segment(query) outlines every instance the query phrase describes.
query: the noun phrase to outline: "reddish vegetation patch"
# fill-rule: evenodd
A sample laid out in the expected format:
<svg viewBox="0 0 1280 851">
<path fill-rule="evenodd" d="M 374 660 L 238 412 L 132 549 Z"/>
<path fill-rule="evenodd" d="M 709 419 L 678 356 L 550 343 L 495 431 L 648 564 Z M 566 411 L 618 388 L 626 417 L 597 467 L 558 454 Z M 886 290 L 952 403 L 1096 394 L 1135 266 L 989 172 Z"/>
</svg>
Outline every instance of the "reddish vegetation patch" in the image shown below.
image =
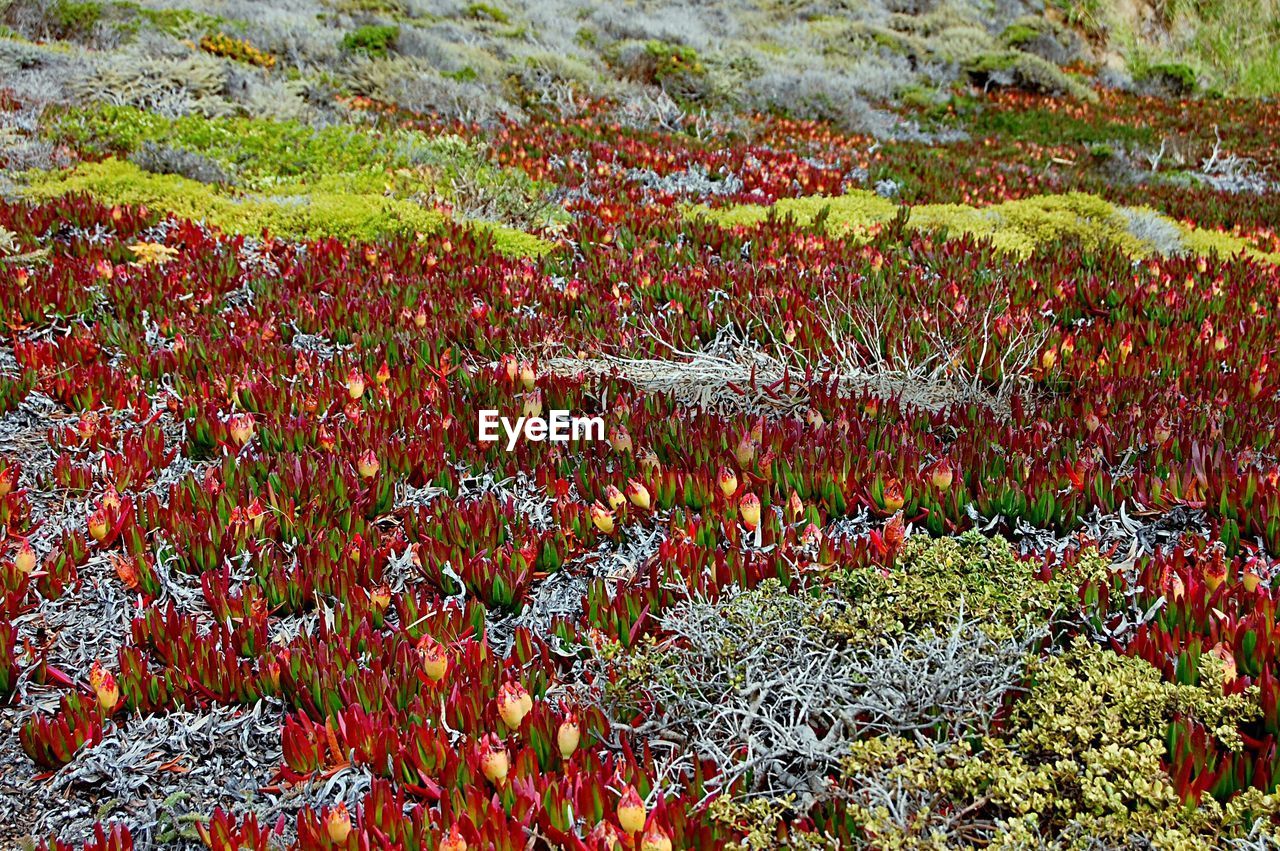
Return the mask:
<svg viewBox="0 0 1280 851">
<path fill-rule="evenodd" d="M 1141 261 L 1063 241 L 1016 262 L 979 243 L 885 227 L 861 245 L 777 221 L 735 231 L 680 220 L 677 193 L 643 189 L 631 172 L 734 174 L 732 202 L 841 192 L 854 168 L 910 173 L 920 200 L 991 200 L 1094 185 L 1063 170 L 1042 178 L 1035 161 L 1069 152 L 1027 142 L 1015 167 L 981 137 L 946 149 L 899 144 L 875 152 L 817 125 L 769 121 L 748 142 L 673 144 L 673 136 L 583 121 L 507 127 L 494 141 L 499 159 L 566 188 L 576 219 L 561 251 L 540 260 L 505 258 L 470 230 L 365 246 L 230 238 L 197 225 L 72 197 L 48 205 L 0 204 L 0 224 L 39 259 L 0 267 L 0 299 L 13 362 L 0 373 L 0 408 L 11 425 L 36 402 L 49 416 L 42 429 L 8 429 L 0 474 L 0 694 L 22 707 L 26 775 L 72 768 L 92 746 L 158 712 L 265 711 L 278 728 L 279 759 L 259 791 L 276 797 L 358 769 L 374 779 L 353 802 L 308 797 L 278 823 L 222 801 L 199 825 L 213 848 L 264 847 L 282 831 L 300 848 L 610 848 L 727 848 L 742 837 L 705 808 L 721 769 L 708 759 L 679 780 L 663 776 L 650 743 L 576 698 L 580 657 L 613 642 L 627 650 L 662 635 L 658 617 L 680 600 L 771 580 L 822 582 L 828 568 L 892 567 L 905 533 L 1046 531 L 1068 538 L 1096 515 L 1201 511 L 1212 537 L 1139 558 L 1132 575 L 1079 588 L 1084 623 L 1103 635 L 1136 612 L 1157 612 L 1113 648 L 1153 663 L 1170 682 L 1195 682 L 1202 652 L 1230 658 L 1232 692 L 1257 687 L 1263 712 L 1231 753 L 1191 719 L 1171 725 L 1166 766 L 1184 800 L 1275 787 L 1280 714 L 1273 554 L 1280 553 L 1276 267 L 1241 259 L 1179 257 Z M 715 409 L 696 409 L 615 376 L 546 369 L 549 358 L 585 354 L 654 359 L 706 347 L 726 325 L 794 367 L 780 382 L 729 384 Z M 980 397 L 1011 386 L 1008 409 L 978 401 L 935 409 L 840 382 L 839 366 L 848 354 L 894 369 L 949 359 L 934 380 L 962 382 Z M 605 417 L 608 440 L 570 445 L 522 441 L 513 452 L 476 441 L 478 409 L 511 414 L 555 408 Z M 94 669 L 46 630 L 54 607 L 110 595 L 128 602 L 128 621 Z M 1168 207 L 1205 225 L 1256 229 L 1274 213 L 1275 195 L 1239 200 L 1186 190 Z M 1073 118 L 1193 132 L 1176 108 L 1105 98 Z M 855 840 L 838 798 L 786 828 Z M 1275 123 L 1270 106 L 1260 122 L 1234 110 L 1220 120 L 1244 150 Z M 1029 539 L 1024 551 L 1048 581 L 1078 558 L 1078 547 L 1046 553 Z M 538 623 L 517 618 L 562 580 L 571 600 Z M 100 831 L 87 849 L 132 848 L 128 819 Z M 880 337 L 860 336 L 841 306 L 878 317 Z M 1124 188 L 1103 195 L 1162 206 L 1159 191 Z M 1005 96 L 985 104 L 992 111 L 1054 106 Z M 1003 357 L 1018 340 L 1035 342 L 1024 363 Z M 863 523 L 858 535 L 829 534 L 844 521 Z"/>
</svg>

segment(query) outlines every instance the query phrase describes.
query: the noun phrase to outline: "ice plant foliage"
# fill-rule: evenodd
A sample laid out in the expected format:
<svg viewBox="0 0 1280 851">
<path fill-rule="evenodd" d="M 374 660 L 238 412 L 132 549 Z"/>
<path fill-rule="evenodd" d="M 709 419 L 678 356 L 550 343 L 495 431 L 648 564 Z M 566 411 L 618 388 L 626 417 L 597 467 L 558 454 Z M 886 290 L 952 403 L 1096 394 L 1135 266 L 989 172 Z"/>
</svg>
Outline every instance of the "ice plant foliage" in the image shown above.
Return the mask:
<svg viewBox="0 0 1280 851">
<path fill-rule="evenodd" d="M 1252 708 L 1205 718 L 1178 702 L 1148 753 L 1178 811 L 1205 803 L 1271 820 L 1280 773 L 1280 639 L 1274 583 L 1280 546 L 1278 267 L 1255 256 L 1198 251 L 1140 258 L 1050 227 L 1025 258 L 999 254 L 989 240 L 885 223 L 855 231 L 776 218 L 739 223 L 686 217 L 677 175 L 732 175 L 714 206 L 843 193 L 852 173 L 907 173 L 910 199 L 979 204 L 1089 186 L 1049 167 L 1065 150 L 1041 139 L 1018 161 L 997 131 L 936 149 L 899 142 L 880 148 L 816 122 L 751 118 L 753 133 L 708 145 L 699 135 L 617 125 L 601 115 L 502 124 L 491 135 L 496 160 L 562 186 L 571 219 L 558 250 L 538 259 L 501 254 L 483 230 L 451 226 L 368 245 L 232 236 L 135 206 L 107 207 L 81 195 L 42 203 L 0 202 L 0 225 L 40 260 L 0 266 L 0 304 L 15 363 L 0 379 L 0 412 L 55 409 L 34 453 L 0 456 L 0 702 L 25 705 L 18 738 L 34 769 L 55 772 L 144 717 L 224 708 L 273 714 L 281 748 L 273 791 L 321 789 L 340 772 L 372 778 L 351 800 L 307 798 L 286 829 L 232 802 L 202 815 L 196 831 L 211 848 L 267 848 L 286 837 L 298 849 L 690 849 L 739 847 L 752 828 L 714 805 L 761 797 L 748 748 L 717 761 L 640 729 L 663 711 L 644 684 L 624 680 L 610 662 L 677 642 L 661 619 L 674 605 L 762 585 L 815 595 L 843 587 L 851 618 L 863 591 L 945 571 L 946 563 L 904 566 L 917 536 L 971 532 L 1022 537 L 1022 560 L 1002 567 L 1054 600 L 1043 646 L 1085 636 L 1108 653 L 1143 662 L 1184 697 L 1207 682 Z M 128 629 L 91 668 L 61 671 L 32 625 L 44 605 L 101 593 L 128 601 Z M 879 827 L 856 807 L 857 784 L 832 769 L 776 823 L 768 841 L 875 843 Z M 1240 198 L 1146 187 L 1168 213 L 1274 251 L 1275 196 Z M 1127 555 L 1115 540 L 1083 540 L 1112 518 L 1197 517 L 1196 532 Z M 1110 127 L 1180 126 L 1177 110 L 1108 94 L 1070 118 Z M 1261 160 L 1278 122 L 1274 106 L 1222 105 L 1224 132 Z M 500 440 L 497 426 L 571 411 L 599 425 L 599 438 Z M 995 94 L 983 102 L 992 126 L 1028 110 L 1056 115 L 1057 101 Z M 134 842 L 126 825 L 102 825 L 88 847 L 122 851 Z M 996 600 L 1009 577 L 999 577 L 946 589 L 946 594 Z M 936 600 L 897 595 L 886 636 Z M 946 813 L 1005 820 L 988 794 Z M 993 699 L 995 737 L 1025 688 Z M 582 696 L 611 690 L 629 698 L 618 714 Z M 943 721 L 910 732 L 924 742 L 947 738 Z M 1137 202 L 1133 188 L 1110 188 L 1112 202 Z M 44 522 L 52 504 L 69 506 L 60 525 Z M 420 115 L 378 119 L 441 128 Z M 1094 570 L 1098 545 L 1116 569 Z"/>
</svg>

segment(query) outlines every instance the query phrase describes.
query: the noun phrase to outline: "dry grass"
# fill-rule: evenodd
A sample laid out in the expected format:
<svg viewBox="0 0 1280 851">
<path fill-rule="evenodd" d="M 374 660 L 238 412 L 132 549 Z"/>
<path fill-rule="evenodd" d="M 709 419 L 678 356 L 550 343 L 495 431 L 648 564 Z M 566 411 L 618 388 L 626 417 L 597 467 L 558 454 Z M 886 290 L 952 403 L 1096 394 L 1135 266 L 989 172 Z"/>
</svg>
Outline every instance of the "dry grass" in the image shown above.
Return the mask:
<svg viewBox="0 0 1280 851">
<path fill-rule="evenodd" d="M 855 740 L 869 735 L 898 735 L 936 744 L 983 733 L 1021 672 L 1028 648 L 1038 635 L 996 642 L 964 615 L 937 635 L 909 635 L 863 647 L 836 642 L 818 626 L 825 616 L 835 614 L 841 604 L 834 598 L 789 593 L 771 582 L 749 591 L 733 589 L 716 600 L 694 599 L 679 603 L 662 616 L 661 643 L 615 661 L 622 680 L 614 680 L 606 662 L 591 681 L 610 685 L 587 688 L 587 698 L 600 703 L 610 717 L 642 719 L 630 729 L 671 754 L 668 768 L 675 777 L 687 772 L 693 755 L 712 759 L 722 772 L 711 784 L 717 788 L 744 783 L 743 794 L 775 798 L 793 795 L 808 803 L 832 793 L 828 781 Z"/>
<path fill-rule="evenodd" d="M 1026 388 L 1035 356 L 1043 344 L 1043 336 L 1023 327 L 998 341 L 994 329 L 999 313 L 993 307 L 962 331 L 956 317 L 938 317 L 927 331 L 932 349 L 924 354 L 887 343 L 891 336 L 882 312 L 867 302 L 846 303 L 830 296 L 824 304 L 823 331 L 831 342 L 831 354 L 818 363 L 772 335 L 765 345 L 730 326 L 722 327 L 712 341 L 702 349 L 688 350 L 672 345 L 653 327 L 645 331 L 656 347 L 670 351 L 670 358 L 639 358 L 600 354 L 586 358 L 554 357 L 544 361 L 544 368 L 553 375 L 617 376 L 648 392 L 669 393 L 683 405 L 723 412 L 743 411 L 779 415 L 802 413 L 809 405 L 802 377 L 807 373 L 832 375 L 843 395 L 869 394 L 931 411 L 972 404 L 985 405 L 1003 416 L 1009 414 L 1011 399 Z M 978 363 L 997 350 L 1003 378 L 993 387 L 962 365 L 962 333 L 972 333 L 982 343 Z"/>
</svg>

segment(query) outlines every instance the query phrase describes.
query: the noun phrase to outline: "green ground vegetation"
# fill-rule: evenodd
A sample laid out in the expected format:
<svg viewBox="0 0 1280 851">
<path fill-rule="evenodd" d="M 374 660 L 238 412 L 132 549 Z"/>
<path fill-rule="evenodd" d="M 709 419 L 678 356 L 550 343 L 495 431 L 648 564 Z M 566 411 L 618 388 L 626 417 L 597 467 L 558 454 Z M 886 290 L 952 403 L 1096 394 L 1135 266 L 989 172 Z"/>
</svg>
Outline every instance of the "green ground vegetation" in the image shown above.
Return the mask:
<svg viewBox="0 0 1280 851">
<path fill-rule="evenodd" d="M 906 207 L 909 227 L 989 239 L 997 250 L 1025 257 L 1044 244 L 1074 236 L 1093 248 L 1111 244 L 1137 257 L 1170 251 L 1228 256 L 1240 253 L 1278 264 L 1280 256 L 1258 252 L 1241 239 L 1227 234 L 1188 227 L 1147 208 L 1123 208 L 1091 194 L 1077 193 L 1038 196 L 982 207 L 958 204 L 931 204 Z M 839 236 L 859 234 L 894 220 L 900 208 L 889 200 L 865 190 L 854 190 L 841 197 L 782 198 L 772 205 L 740 205 L 717 208 L 691 206 L 686 213 L 689 217 L 701 217 L 726 227 L 750 225 L 766 220 L 769 216 L 790 217 L 802 227 L 820 222 L 827 232 Z M 1152 241 L 1148 229 L 1138 230 L 1134 221 L 1155 222 L 1176 240 L 1174 247 Z"/>
<path fill-rule="evenodd" d="M 106 106 L 62 111 L 51 117 L 45 132 L 51 138 L 70 143 L 101 161 L 80 163 L 74 169 L 26 174 L 26 194 L 44 199 L 70 192 L 85 192 L 110 203 L 138 203 L 211 223 L 233 232 L 256 233 L 265 228 L 284 237 L 335 236 L 364 239 L 388 234 L 432 231 L 445 219 L 430 202 L 457 203 L 465 190 L 468 201 L 484 203 L 493 220 L 479 225 L 494 232 L 503 250 L 537 254 L 550 249 L 550 243 L 503 223 L 503 214 L 534 205 L 544 189 L 521 172 L 492 166 L 477 149 L 454 136 L 430 136 L 410 129 L 379 132 L 349 124 L 315 128 L 299 123 L 238 117 L 208 118 L 195 115 L 169 119 L 134 107 Z M 126 159 L 150 145 L 178 153 L 176 173 L 153 173 Z M 183 159 L 213 166 L 212 173 L 228 176 L 227 185 L 211 185 L 182 172 Z"/>
</svg>

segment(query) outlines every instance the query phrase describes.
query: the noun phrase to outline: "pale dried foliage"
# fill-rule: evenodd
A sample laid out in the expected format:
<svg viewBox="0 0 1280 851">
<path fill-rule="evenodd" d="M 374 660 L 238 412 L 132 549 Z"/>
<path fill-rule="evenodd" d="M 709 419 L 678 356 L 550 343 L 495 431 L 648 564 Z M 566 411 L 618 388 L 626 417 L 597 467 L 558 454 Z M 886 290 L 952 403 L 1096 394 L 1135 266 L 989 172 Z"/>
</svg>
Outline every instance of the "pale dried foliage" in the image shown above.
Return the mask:
<svg viewBox="0 0 1280 851">
<path fill-rule="evenodd" d="M 861 386 L 881 395 L 891 395 L 922 408 L 936 410 L 959 404 L 983 404 L 1002 415 L 1008 415 L 1013 397 L 1027 387 L 1034 362 L 1047 337 L 1047 330 L 1035 330 L 1030 323 L 1010 316 L 1002 305 L 990 304 L 978 315 L 966 315 L 939 301 L 922 330 L 930 346 L 924 352 L 908 347 L 906 335 L 891 333 L 885 311 L 874 300 L 860 299 L 848 303 L 830 295 L 824 301 L 824 329 L 833 346 L 835 371 L 851 390 Z M 966 364 L 969 360 L 965 355 L 971 340 L 979 347 L 974 362 L 980 364 L 996 358 L 1000 380 L 992 385 Z M 996 333 L 1001 319 L 1009 320 L 1007 333 Z"/>
<path fill-rule="evenodd" d="M 782 414 L 802 412 L 809 406 L 803 379 L 807 369 L 817 375 L 828 374 L 838 382 L 841 394 L 866 393 L 932 411 L 968 404 L 984 405 L 1003 417 L 1009 414 L 1013 397 L 1029 386 L 1032 366 L 1045 340 L 1045 331 L 1034 331 L 1029 323 L 1013 320 L 1004 336 L 996 332 L 997 321 L 1004 315 L 1000 307 L 992 304 L 975 317 L 965 318 L 946 307 L 923 330 L 929 349 L 922 351 L 909 348 L 903 335 L 891 333 L 885 312 L 868 298 L 847 302 L 829 294 L 823 301 L 822 326 L 830 345 L 829 355 L 816 362 L 770 334 L 767 347 L 731 326 L 723 326 L 709 344 L 695 351 L 677 347 L 655 326 L 644 331 L 656 347 L 670 352 L 667 358 L 635 358 L 603 354 L 587 358 L 553 357 L 544 361 L 545 370 L 556 375 L 615 375 L 649 392 L 670 393 L 682 404 L 708 410 L 760 412 Z M 979 364 L 994 356 L 999 364 L 1000 380 L 993 384 L 965 366 L 969 339 L 976 340 Z"/>
<path fill-rule="evenodd" d="M 672 345 L 652 331 L 654 340 L 669 350 L 671 358 L 636 358 L 605 355 L 589 358 L 554 357 L 544 361 L 545 370 L 556 375 L 617 376 L 649 392 L 670 393 L 683 404 L 708 410 L 759 410 L 777 413 L 789 412 L 806 406 L 802 387 L 793 382 L 789 393 L 783 386 L 788 375 L 796 374 L 787 362 L 765 351 L 752 341 L 746 339 L 730 326 L 724 326 L 711 343 L 699 350 L 684 350 Z"/>
<path fill-rule="evenodd" d="M 1201 160 L 1200 169 L 1192 174 L 1216 190 L 1237 193 L 1244 192 L 1260 194 L 1270 191 L 1277 185 L 1270 180 L 1265 169 L 1261 167 L 1251 158 L 1239 156 L 1222 150 L 1222 141 L 1219 129 L 1216 124 L 1214 128 L 1215 142 L 1208 156 Z"/>
<path fill-rule="evenodd" d="M 1128 221 L 1127 230 L 1130 235 L 1150 246 L 1152 251 L 1163 256 L 1173 256 L 1185 254 L 1187 250 L 1184 243 L 1182 231 L 1172 220 L 1149 209 L 1129 207 L 1118 207 L 1119 211 Z"/>
<path fill-rule="evenodd" d="M 169 117 L 196 114 L 212 117 L 233 114 L 234 106 L 225 96 L 227 77 L 226 65 L 202 53 L 196 53 L 180 58 L 157 58 L 120 53 L 100 63 L 94 72 L 74 81 L 71 87 L 73 95 L 86 100 L 99 100 L 116 105 L 128 105 L 155 111 Z"/>
<path fill-rule="evenodd" d="M 662 643 L 612 662 L 593 660 L 595 684 L 611 681 L 608 672 L 621 673 L 624 687 L 587 687 L 586 699 L 598 701 L 620 729 L 629 729 L 670 753 L 664 769 L 675 779 L 691 769 L 693 759 L 711 759 L 722 773 L 709 784 L 715 789 L 744 782 L 743 795 L 777 797 L 793 795 L 806 804 L 833 793 L 831 781 L 853 741 L 870 734 L 894 734 L 931 742 L 949 742 L 987 730 L 998 707 L 1018 679 L 1033 637 L 994 641 L 963 615 L 943 634 L 904 635 L 867 646 L 850 646 L 824 633 L 819 623 L 840 608 L 837 600 L 788 593 L 772 581 L 750 592 L 732 588 L 717 600 L 695 599 L 676 605 L 661 618 Z M 622 722 L 638 715 L 642 719 L 630 728 Z"/>
</svg>

